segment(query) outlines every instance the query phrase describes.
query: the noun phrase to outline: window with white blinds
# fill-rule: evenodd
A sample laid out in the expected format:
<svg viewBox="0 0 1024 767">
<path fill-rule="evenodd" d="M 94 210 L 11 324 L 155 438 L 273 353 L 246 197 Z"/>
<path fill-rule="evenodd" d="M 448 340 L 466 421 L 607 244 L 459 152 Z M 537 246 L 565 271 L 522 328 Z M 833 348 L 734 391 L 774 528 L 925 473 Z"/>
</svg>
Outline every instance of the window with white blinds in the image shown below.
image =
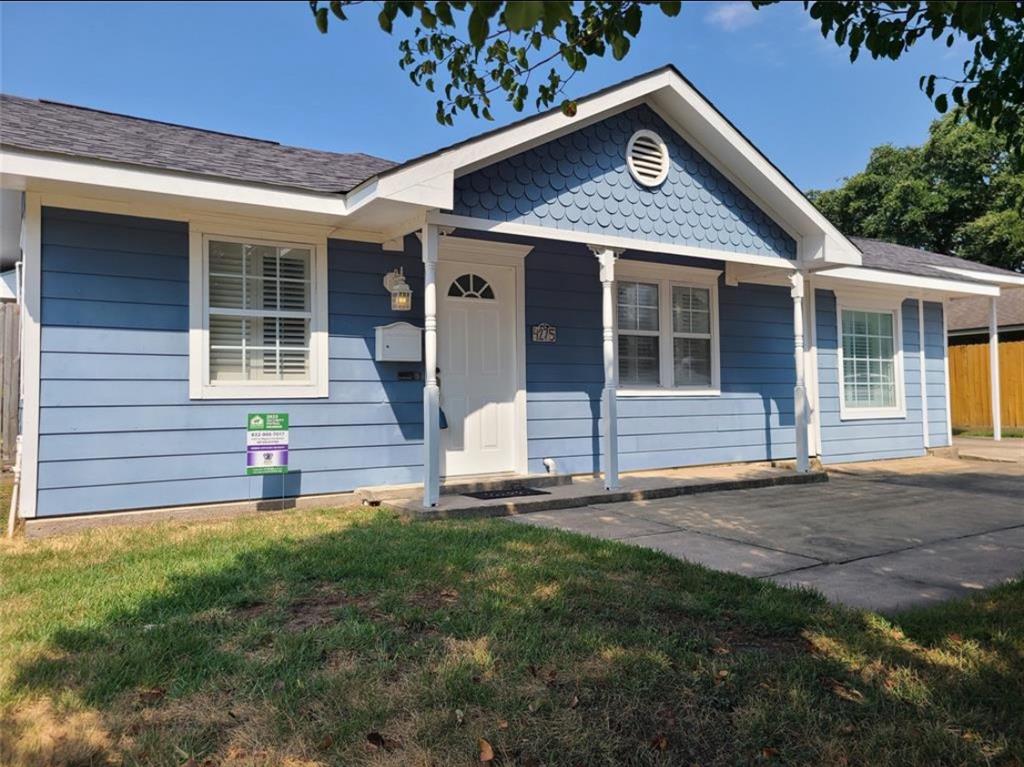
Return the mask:
<svg viewBox="0 0 1024 767">
<path fill-rule="evenodd" d="M 209 373 L 211 382 L 226 381 L 276 381 L 307 382 L 309 378 L 311 311 L 311 281 L 312 249 L 216 240 L 209 240 L 208 280 L 209 290 Z"/>
<path fill-rule="evenodd" d="M 716 271 L 703 274 L 701 270 L 681 271 L 667 265 L 620 263 L 617 282 L 616 325 L 619 384 L 623 395 L 657 391 L 665 393 L 716 393 L 719 386 Z M 682 282 L 691 277 L 695 282 Z"/>
<path fill-rule="evenodd" d="M 203 302 L 205 337 L 202 396 L 260 397 L 323 396 L 327 393 L 322 380 L 326 374 L 326 341 L 317 337 L 325 321 L 324 307 L 319 305 L 316 274 L 323 271 L 321 248 L 312 244 L 274 242 L 209 235 L 203 238 Z"/>
<path fill-rule="evenodd" d="M 839 381 L 841 390 L 840 413 L 842 419 L 890 417 L 905 417 L 899 304 L 895 304 L 892 308 L 860 303 L 844 303 L 843 297 L 838 297 L 837 314 L 839 322 Z"/>
</svg>

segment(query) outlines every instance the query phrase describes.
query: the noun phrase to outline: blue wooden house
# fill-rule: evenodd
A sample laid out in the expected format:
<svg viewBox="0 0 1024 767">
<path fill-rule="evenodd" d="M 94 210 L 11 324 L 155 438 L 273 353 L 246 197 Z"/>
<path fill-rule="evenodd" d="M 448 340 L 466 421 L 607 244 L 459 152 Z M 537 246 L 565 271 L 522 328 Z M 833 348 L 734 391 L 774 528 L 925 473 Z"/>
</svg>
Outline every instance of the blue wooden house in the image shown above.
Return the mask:
<svg viewBox="0 0 1024 767">
<path fill-rule="evenodd" d="M 1022 276 L 947 256 L 846 237 L 825 219 L 789 180 L 674 68 L 663 68 L 583 98 L 574 117 L 548 112 L 400 164 L 365 155 L 321 152 L 61 104 L 4 96 L 1 141 L 3 187 L 22 192 L 23 400 L 19 514 L 29 518 L 339 493 L 366 486 L 422 484 L 424 505 L 436 504 L 441 483 L 456 477 L 600 473 L 609 489 L 629 470 L 796 458 L 797 466 L 913 456 L 951 443 L 944 324 L 946 303 L 962 295 L 996 298 Z M 254 412 L 289 415 L 288 473 L 248 476 L 245 455 L 247 417 Z"/>
</svg>

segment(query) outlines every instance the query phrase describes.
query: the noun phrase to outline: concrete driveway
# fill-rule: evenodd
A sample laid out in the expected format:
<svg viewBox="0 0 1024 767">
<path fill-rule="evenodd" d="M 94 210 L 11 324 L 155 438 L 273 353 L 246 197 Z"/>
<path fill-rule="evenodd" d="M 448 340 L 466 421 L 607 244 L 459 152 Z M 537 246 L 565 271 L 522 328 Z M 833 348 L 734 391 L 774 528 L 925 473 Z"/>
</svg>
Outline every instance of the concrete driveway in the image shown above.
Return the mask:
<svg viewBox="0 0 1024 767">
<path fill-rule="evenodd" d="M 656 549 L 712 568 L 815 589 L 831 599 L 851 606 L 890 611 L 964 595 L 1024 574 L 1024 466 L 928 458 L 831 467 L 829 483 L 735 491 L 535 513 L 508 518 L 516 523 L 564 529 Z"/>
</svg>

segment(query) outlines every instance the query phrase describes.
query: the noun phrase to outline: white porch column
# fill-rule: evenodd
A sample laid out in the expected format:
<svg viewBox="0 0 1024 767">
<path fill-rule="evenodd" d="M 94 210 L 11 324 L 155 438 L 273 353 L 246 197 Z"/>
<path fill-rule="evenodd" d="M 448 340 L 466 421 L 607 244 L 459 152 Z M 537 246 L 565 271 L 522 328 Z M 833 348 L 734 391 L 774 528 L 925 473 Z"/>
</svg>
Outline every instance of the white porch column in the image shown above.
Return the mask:
<svg viewBox="0 0 1024 767">
<path fill-rule="evenodd" d="M 615 263 L 620 252 L 614 249 L 591 247 L 600 264 L 600 278 L 602 286 L 602 331 L 604 374 L 604 384 L 601 410 L 604 423 L 601 463 L 605 489 L 611 490 L 619 488 L 617 441 L 617 402 L 618 372 L 616 354 L 616 342 L 614 329 L 615 287 Z"/>
<path fill-rule="evenodd" d="M 925 345 L 926 341 L 924 310 L 924 299 L 920 298 L 918 302 L 919 357 L 921 400 L 923 439 L 923 447 L 927 450 L 930 446 L 930 432 L 927 384 L 927 362 Z"/>
<path fill-rule="evenodd" d="M 791 293 L 793 304 L 794 354 L 796 377 L 794 391 L 794 417 L 797 472 L 805 473 L 809 470 L 807 405 L 805 384 L 804 361 L 804 319 L 803 315 L 804 277 L 802 273 L 796 272 L 790 275 Z"/>
<path fill-rule="evenodd" d="M 997 307 L 998 297 L 993 295 L 990 299 L 989 328 L 990 374 L 990 393 L 992 413 L 993 433 L 993 438 L 997 441 L 1001 440 L 1001 409 L 999 343 Z"/>
<path fill-rule="evenodd" d="M 425 223 L 422 233 L 422 255 L 424 266 L 424 355 L 425 379 L 423 407 L 424 441 L 424 488 L 423 505 L 428 508 L 436 505 L 439 497 L 440 467 L 439 390 L 437 375 L 437 312 L 436 275 L 439 239 L 438 226 Z"/>
</svg>

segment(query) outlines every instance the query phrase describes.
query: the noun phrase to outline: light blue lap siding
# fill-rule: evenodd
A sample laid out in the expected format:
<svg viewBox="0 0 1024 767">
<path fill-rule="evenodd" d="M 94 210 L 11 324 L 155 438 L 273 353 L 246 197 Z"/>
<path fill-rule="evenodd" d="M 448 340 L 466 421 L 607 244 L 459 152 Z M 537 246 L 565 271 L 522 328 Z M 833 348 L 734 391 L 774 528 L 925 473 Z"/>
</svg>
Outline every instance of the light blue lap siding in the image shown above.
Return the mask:
<svg viewBox="0 0 1024 767">
<path fill-rule="evenodd" d="M 746 285 L 734 288 L 720 285 L 721 364 L 722 388 L 721 396 L 619 398 L 619 458 L 622 471 L 724 462 L 790 458 L 794 455 L 793 419 L 792 304 L 787 289 Z M 557 344 L 527 344 L 528 447 L 530 471 L 541 472 L 544 458 L 554 458 L 560 472 L 585 473 L 600 470 L 600 400 L 603 382 L 600 309 L 601 293 L 596 258 L 582 246 L 539 242 L 526 260 L 526 309 L 528 325 L 545 322 L 557 325 Z M 722 269 L 721 263 L 689 261 L 688 265 Z"/>
<path fill-rule="evenodd" d="M 783 229 L 699 154 L 647 106 L 639 106 L 457 179 L 453 212 L 464 216 L 592 233 L 606 233 L 658 242 L 795 259 L 796 243 Z M 624 160 L 628 141 L 635 131 L 644 128 L 654 130 L 666 141 L 671 165 L 667 179 L 655 189 L 639 185 L 631 176 Z"/>
<path fill-rule="evenodd" d="M 188 231 L 184 224 L 46 208 L 43 213 L 41 425 L 38 510 L 41 516 L 258 498 L 345 491 L 360 486 L 421 481 L 422 384 L 397 380 L 399 371 L 422 366 L 373 362 L 373 327 L 400 319 L 422 324 L 422 267 L 417 243 L 411 240 L 408 254 L 384 252 L 378 247 L 337 241 L 329 242 L 330 399 L 278 401 L 191 401 L 188 397 Z M 280 410 L 291 414 L 291 473 L 285 479 L 244 477 L 244 416 L 254 410 Z M 380 276 L 401 265 L 414 291 L 414 312 L 391 314 Z"/>
<path fill-rule="evenodd" d="M 837 463 L 924 455 L 923 439 L 918 317 L 917 300 L 903 300 L 901 311 L 906 410 L 906 417 L 875 419 L 841 420 L 840 415 L 838 355 L 838 333 L 835 296 L 831 291 L 817 290 L 816 295 L 818 360 L 822 460 L 827 463 Z M 932 390 L 929 388 L 929 410 L 940 405 L 932 402 Z M 929 385 L 936 382 L 929 373 Z M 944 409 L 944 400 L 936 398 Z"/>
</svg>

